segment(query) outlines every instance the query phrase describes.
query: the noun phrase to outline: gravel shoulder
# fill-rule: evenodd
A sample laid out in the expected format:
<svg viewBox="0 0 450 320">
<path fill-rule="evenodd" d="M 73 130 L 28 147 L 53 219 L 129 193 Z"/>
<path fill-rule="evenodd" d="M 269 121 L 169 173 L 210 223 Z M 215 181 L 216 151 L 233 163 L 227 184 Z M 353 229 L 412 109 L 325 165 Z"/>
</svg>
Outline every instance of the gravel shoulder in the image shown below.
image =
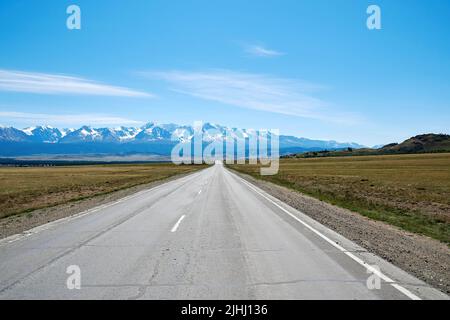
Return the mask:
<svg viewBox="0 0 450 320">
<path fill-rule="evenodd" d="M 12 235 L 19 234 L 36 227 L 54 221 L 80 213 L 96 207 L 105 204 L 115 201 L 133 194 L 142 190 L 146 190 L 196 172 L 196 171 L 176 175 L 165 179 L 159 180 L 125 189 L 106 194 L 94 196 L 90 198 L 55 206 L 39 209 L 26 213 L 5 217 L 7 218 L 0 219 L 0 239 L 8 237 Z"/>
<path fill-rule="evenodd" d="M 448 246 L 436 240 L 423 236 L 407 232 L 382 222 L 375 221 L 346 209 L 340 208 L 290 189 L 269 182 L 256 179 L 248 175 L 232 170 L 237 174 L 280 200 L 302 212 L 329 228 L 337 232 L 343 236 L 398 267 L 440 290 L 446 293 L 450 293 L 450 250 Z"/>
</svg>

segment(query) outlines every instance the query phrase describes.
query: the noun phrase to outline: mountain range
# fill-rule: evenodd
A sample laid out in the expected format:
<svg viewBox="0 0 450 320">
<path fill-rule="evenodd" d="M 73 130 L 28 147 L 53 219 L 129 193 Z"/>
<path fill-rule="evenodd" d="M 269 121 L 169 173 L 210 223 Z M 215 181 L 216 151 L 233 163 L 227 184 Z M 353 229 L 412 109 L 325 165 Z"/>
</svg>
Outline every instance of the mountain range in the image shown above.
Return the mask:
<svg viewBox="0 0 450 320">
<path fill-rule="evenodd" d="M 42 154 L 137 154 L 143 153 L 147 154 L 170 155 L 170 151 L 177 142 L 190 142 L 194 134 L 194 128 L 188 125 L 166 124 L 159 124 L 151 122 L 141 127 L 94 128 L 90 126 L 83 126 L 77 129 L 61 129 L 48 126 L 36 126 L 22 129 L 0 126 L 0 156 L 24 156 Z M 281 154 L 287 153 L 320 150 L 336 150 L 346 148 L 360 148 L 365 147 L 356 143 L 343 143 L 332 141 L 314 140 L 284 135 L 279 135 L 280 149 Z M 243 129 L 230 128 L 216 124 L 204 123 L 202 127 L 203 142 L 207 143 L 223 139 L 227 134 L 234 139 L 248 139 L 255 131 Z"/>
</svg>

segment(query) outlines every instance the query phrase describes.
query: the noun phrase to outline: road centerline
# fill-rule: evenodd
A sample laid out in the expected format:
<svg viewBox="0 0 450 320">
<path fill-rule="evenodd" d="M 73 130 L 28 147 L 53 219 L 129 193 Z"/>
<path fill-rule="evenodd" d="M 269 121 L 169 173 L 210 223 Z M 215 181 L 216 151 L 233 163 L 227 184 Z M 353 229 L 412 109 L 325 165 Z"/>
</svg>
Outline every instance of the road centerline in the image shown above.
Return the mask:
<svg viewBox="0 0 450 320">
<path fill-rule="evenodd" d="M 172 233 L 176 232 L 179 226 L 185 217 L 185 215 L 182 215 L 176 223 L 171 230 Z"/>
</svg>

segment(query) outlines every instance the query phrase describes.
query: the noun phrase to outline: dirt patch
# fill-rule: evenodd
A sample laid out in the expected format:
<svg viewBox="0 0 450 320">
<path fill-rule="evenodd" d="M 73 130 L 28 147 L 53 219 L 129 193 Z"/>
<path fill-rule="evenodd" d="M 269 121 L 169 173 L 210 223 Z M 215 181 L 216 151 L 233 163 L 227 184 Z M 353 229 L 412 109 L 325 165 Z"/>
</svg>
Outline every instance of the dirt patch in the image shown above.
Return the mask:
<svg viewBox="0 0 450 320">
<path fill-rule="evenodd" d="M 346 209 L 340 208 L 319 200 L 284 187 L 269 182 L 256 179 L 248 175 L 234 171 L 243 178 L 259 187 L 273 196 L 306 214 L 312 218 L 373 253 L 379 256 L 420 279 L 446 293 L 450 293 L 450 250 L 447 245 L 428 237 L 406 232 L 395 227 L 379 221 L 375 221 Z"/>
</svg>

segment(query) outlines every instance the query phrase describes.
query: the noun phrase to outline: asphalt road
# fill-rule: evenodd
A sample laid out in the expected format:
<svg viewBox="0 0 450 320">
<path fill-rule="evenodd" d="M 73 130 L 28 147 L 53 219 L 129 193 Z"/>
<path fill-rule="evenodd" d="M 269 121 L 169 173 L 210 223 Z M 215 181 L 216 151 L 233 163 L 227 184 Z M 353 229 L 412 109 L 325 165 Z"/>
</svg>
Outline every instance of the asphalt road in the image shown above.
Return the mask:
<svg viewBox="0 0 450 320">
<path fill-rule="evenodd" d="M 0 242 L 0 299 L 419 299 L 439 299 L 447 296 L 373 255 L 290 207 L 278 201 L 218 164 L 212 167 L 82 214 L 45 225 L 23 234 L 7 238 Z M 69 289 L 67 267 L 79 266 L 81 289 Z M 381 276 L 379 289 L 367 286 L 368 277 L 374 285 Z"/>
</svg>

